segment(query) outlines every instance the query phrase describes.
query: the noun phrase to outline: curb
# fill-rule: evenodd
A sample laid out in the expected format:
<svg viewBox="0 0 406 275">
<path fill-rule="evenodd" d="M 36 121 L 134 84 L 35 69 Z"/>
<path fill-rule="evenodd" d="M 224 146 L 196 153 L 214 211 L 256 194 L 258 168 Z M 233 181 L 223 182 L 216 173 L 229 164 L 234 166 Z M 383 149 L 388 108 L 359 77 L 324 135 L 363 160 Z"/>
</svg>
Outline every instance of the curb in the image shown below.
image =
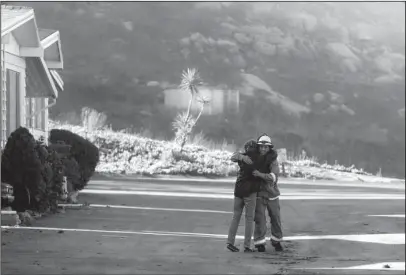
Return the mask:
<svg viewBox="0 0 406 275">
<path fill-rule="evenodd" d="M 110 175 L 108 176 L 100 176 L 92 177 L 90 181 L 128 181 L 151 182 L 159 182 L 163 181 L 172 182 L 179 182 L 198 183 L 202 182 L 213 183 L 225 183 L 229 184 L 231 183 L 235 183 L 236 177 L 230 178 L 232 177 L 224 178 L 217 178 L 195 177 L 169 176 L 163 176 L 147 177 L 135 175 Z"/>
<path fill-rule="evenodd" d="M 1 215 L 18 214 L 17 213 L 16 211 L 8 210 L 1 210 Z"/>
<path fill-rule="evenodd" d="M 18 226 L 21 222 L 18 215 L 16 211 L 4 210 L 2 210 L 1 213 L 1 225 L 16 226 Z"/>
<path fill-rule="evenodd" d="M 90 206 L 90 205 L 78 203 L 79 204 L 58 204 L 58 208 L 67 209 L 74 209 Z"/>
<path fill-rule="evenodd" d="M 117 174 L 96 174 L 90 181 L 103 181 L 107 180 L 114 181 L 140 181 L 151 182 L 156 181 L 179 182 L 198 183 L 202 182 L 211 183 L 235 183 L 236 177 L 214 177 L 194 176 L 172 175 L 163 175 L 147 176 L 136 174 L 119 175 Z M 356 180 L 348 178 L 343 178 L 339 180 L 335 179 L 331 180 L 325 179 L 316 180 L 303 178 L 287 177 L 280 177 L 279 184 L 300 182 L 302 184 L 315 183 L 320 184 L 325 183 L 334 184 L 338 183 L 343 186 L 360 185 L 360 187 L 376 187 L 380 188 L 397 187 L 400 189 L 404 189 L 405 185 L 404 181 L 400 179 L 385 179 L 381 181 L 365 179 L 360 180 Z"/>
</svg>

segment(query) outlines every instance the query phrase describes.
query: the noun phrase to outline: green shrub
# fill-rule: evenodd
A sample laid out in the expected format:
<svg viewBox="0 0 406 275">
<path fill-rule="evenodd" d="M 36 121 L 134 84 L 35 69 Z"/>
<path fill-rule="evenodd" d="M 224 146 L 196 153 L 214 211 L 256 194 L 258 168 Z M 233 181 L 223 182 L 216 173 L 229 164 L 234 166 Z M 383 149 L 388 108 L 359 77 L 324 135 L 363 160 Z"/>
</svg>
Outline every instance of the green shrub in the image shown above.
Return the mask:
<svg viewBox="0 0 406 275">
<path fill-rule="evenodd" d="M 46 147 L 42 142 L 36 141 L 35 149 L 37 153 L 39 160 L 41 164 L 40 169 L 41 178 L 37 187 L 36 200 L 38 204 L 35 210 L 37 210 L 40 212 L 46 212 L 50 208 L 49 204 L 48 195 L 49 189 L 52 188 L 52 170 L 47 160 L 49 154 Z"/>
<path fill-rule="evenodd" d="M 61 156 L 54 150 L 47 146 L 48 156 L 47 161 L 48 167 L 51 171 L 51 181 L 52 183 L 47 190 L 47 200 L 49 204 L 50 210 L 56 210 L 58 200 L 62 194 L 63 189 L 63 185 L 64 167 Z"/>
<path fill-rule="evenodd" d="M 36 141 L 35 149 L 37 153 L 39 160 L 41 164 L 39 172 L 41 176 L 39 182 L 37 186 L 37 190 L 35 199 L 38 203 L 33 209 L 31 206 L 31 210 L 36 210 L 40 212 L 47 212 L 50 208 L 47 194 L 53 183 L 52 178 L 52 170 L 47 160 L 49 154 L 46 147 L 42 142 Z"/>
<path fill-rule="evenodd" d="M 196 161 L 196 157 L 194 157 L 190 155 L 185 152 L 175 151 L 177 150 L 172 150 L 172 155 L 174 159 L 176 162 L 183 161 L 192 163 Z"/>
<path fill-rule="evenodd" d="M 47 212 L 50 210 L 56 210 L 58 201 L 61 195 L 63 166 L 57 153 L 49 148 L 41 142 L 35 140 L 26 128 L 20 127 L 10 135 L 2 155 L 2 180 L 8 183 L 14 187 L 14 193 L 15 199 L 11 206 L 19 212 L 27 210 L 32 210 L 42 212 Z"/>
<path fill-rule="evenodd" d="M 37 146 L 36 148 L 40 160 L 42 165 L 41 170 L 42 179 L 43 183 L 42 188 L 45 186 L 45 189 L 39 189 L 40 194 L 40 198 L 39 211 L 41 212 L 56 211 L 58 202 L 62 195 L 63 187 L 63 178 L 65 170 L 64 165 L 62 159 L 60 155 L 57 151 L 52 148 L 47 146 L 41 142 L 37 142 Z"/>
<path fill-rule="evenodd" d="M 34 138 L 25 127 L 20 127 L 12 133 L 8 139 L 2 155 L 1 171 L 2 175 L 2 181 L 6 182 L 13 186 L 15 199 L 13 202 L 12 207 L 18 211 L 24 211 L 28 209 L 38 209 L 42 194 L 46 188 L 46 185 L 42 178 L 41 172 L 42 170 L 42 165 L 36 148 L 37 144 Z"/>
<path fill-rule="evenodd" d="M 93 175 L 96 167 L 99 161 L 99 149 L 89 141 L 78 135 L 71 132 L 67 130 L 53 129 L 50 133 L 50 142 L 53 143 L 63 142 L 67 145 L 71 145 L 71 151 L 70 155 L 74 158 L 79 166 L 80 176 L 80 184 L 75 185 L 78 189 L 74 190 L 80 190 L 84 188 L 90 179 Z"/>
</svg>

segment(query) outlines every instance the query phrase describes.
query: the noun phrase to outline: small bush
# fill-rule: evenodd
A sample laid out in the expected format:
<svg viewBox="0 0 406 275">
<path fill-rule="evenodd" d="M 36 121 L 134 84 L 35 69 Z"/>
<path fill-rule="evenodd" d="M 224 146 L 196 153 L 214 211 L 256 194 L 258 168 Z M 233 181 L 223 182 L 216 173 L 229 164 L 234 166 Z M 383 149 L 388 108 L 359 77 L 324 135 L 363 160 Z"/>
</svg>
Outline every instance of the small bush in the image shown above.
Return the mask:
<svg viewBox="0 0 406 275">
<path fill-rule="evenodd" d="M 13 202 L 12 207 L 18 211 L 24 211 L 28 209 L 38 209 L 41 198 L 46 188 L 46 184 L 42 177 L 42 172 L 43 168 L 37 151 L 37 145 L 34 138 L 25 127 L 20 127 L 12 133 L 8 139 L 2 155 L 1 171 L 2 175 L 2 181 L 8 183 L 13 186 L 15 199 Z"/>
<path fill-rule="evenodd" d="M 41 212 L 47 212 L 50 210 L 56 210 L 58 200 L 60 197 L 62 189 L 62 179 L 59 175 L 63 172 L 63 167 L 60 162 L 58 155 L 41 142 L 35 140 L 26 128 L 21 127 L 12 133 L 6 145 L 2 159 L 2 179 L 13 186 L 15 199 L 11 206 L 19 212 L 30 210 Z"/>
<path fill-rule="evenodd" d="M 67 145 L 71 145 L 71 155 L 76 161 L 79 166 L 80 176 L 80 182 L 75 186 L 80 189 L 74 189 L 76 190 L 80 190 L 84 188 L 90 179 L 93 175 L 96 167 L 99 161 L 99 149 L 89 141 L 78 135 L 71 132 L 67 130 L 53 129 L 50 133 L 50 142 L 53 143 L 63 142 Z"/>
<path fill-rule="evenodd" d="M 189 162 L 191 163 L 196 161 L 196 158 L 192 156 L 191 156 L 185 152 L 182 151 L 182 152 L 174 150 L 172 150 L 172 155 L 175 161 L 177 162 L 182 161 Z"/>
</svg>

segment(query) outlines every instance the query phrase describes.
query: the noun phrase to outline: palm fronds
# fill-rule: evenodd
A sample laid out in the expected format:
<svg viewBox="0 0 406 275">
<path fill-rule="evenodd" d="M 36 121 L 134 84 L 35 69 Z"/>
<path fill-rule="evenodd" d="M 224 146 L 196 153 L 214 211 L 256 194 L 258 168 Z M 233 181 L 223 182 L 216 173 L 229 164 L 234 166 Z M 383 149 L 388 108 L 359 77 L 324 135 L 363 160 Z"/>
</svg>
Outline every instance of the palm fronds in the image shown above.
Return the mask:
<svg viewBox="0 0 406 275">
<path fill-rule="evenodd" d="M 192 69 L 188 68 L 188 69 L 183 71 L 182 74 L 182 78 L 181 83 L 178 87 L 183 90 L 188 91 L 194 96 L 194 95 L 199 93 L 197 88 L 203 84 L 202 80 L 197 69 L 193 68 Z"/>
</svg>

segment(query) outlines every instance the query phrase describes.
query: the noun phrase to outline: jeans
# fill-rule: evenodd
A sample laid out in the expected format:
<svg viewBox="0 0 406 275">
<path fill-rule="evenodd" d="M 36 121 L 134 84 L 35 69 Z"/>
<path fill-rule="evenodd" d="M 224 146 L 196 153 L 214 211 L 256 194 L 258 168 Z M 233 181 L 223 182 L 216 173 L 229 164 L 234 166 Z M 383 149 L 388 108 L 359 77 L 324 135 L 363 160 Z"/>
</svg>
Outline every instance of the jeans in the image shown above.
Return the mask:
<svg viewBox="0 0 406 275">
<path fill-rule="evenodd" d="M 266 242 L 266 237 L 267 229 L 265 211 L 268 210 L 268 214 L 270 218 L 271 226 L 271 240 L 276 242 L 280 242 L 283 238 L 281 222 L 279 198 L 273 200 L 269 200 L 266 198 L 258 197 L 257 200 L 255 212 L 255 220 L 254 243 L 255 246 L 265 244 Z"/>
<path fill-rule="evenodd" d="M 253 192 L 250 196 L 242 198 L 234 197 L 234 212 L 231 224 L 229 230 L 227 243 L 234 245 L 235 239 L 242 214 L 244 208 L 245 206 L 245 223 L 244 246 L 246 248 L 251 248 L 251 241 L 253 233 L 255 208 L 256 204 L 256 198 L 257 194 Z"/>
</svg>

